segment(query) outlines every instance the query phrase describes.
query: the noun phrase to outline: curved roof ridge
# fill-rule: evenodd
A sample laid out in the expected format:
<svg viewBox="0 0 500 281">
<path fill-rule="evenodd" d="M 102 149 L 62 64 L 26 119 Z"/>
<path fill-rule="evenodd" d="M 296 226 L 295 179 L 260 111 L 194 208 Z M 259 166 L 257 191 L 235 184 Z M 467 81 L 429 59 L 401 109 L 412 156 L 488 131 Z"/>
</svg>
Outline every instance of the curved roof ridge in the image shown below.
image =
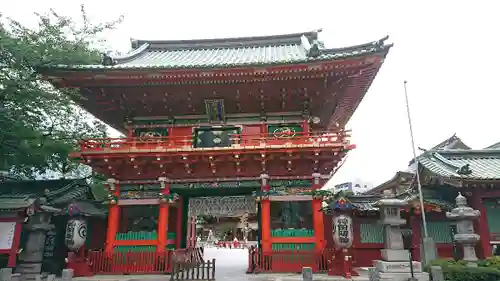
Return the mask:
<svg viewBox="0 0 500 281">
<path fill-rule="evenodd" d="M 393 44 L 390 44 L 384 45 L 385 41 L 389 40 L 389 35 L 387 35 L 382 38 L 378 40 L 352 46 L 348 46 L 339 48 L 327 48 L 321 49 L 322 52 L 328 54 L 354 50 L 372 47 L 380 47 L 382 46 L 386 48 L 389 48 L 393 46 Z"/>
<path fill-rule="evenodd" d="M 436 160 L 441 162 L 447 166 L 455 170 L 460 168 L 460 166 L 455 165 L 452 163 L 438 152 L 432 151 L 434 152 L 430 152 L 432 158 L 433 158 Z"/>
<path fill-rule="evenodd" d="M 145 44 L 149 44 L 150 48 L 154 49 L 173 50 L 198 49 L 230 48 L 258 46 L 287 45 L 297 45 L 301 44 L 301 37 L 304 36 L 309 40 L 311 44 L 318 39 L 318 35 L 323 29 L 318 29 L 313 31 L 278 35 L 256 36 L 225 38 L 201 39 L 177 40 L 153 40 L 131 39 L 131 44 L 133 49 L 141 48 Z"/>
<path fill-rule="evenodd" d="M 117 56 L 113 56 L 112 59 L 118 63 L 123 63 L 131 60 L 135 58 L 141 54 L 149 48 L 149 44 L 148 43 L 144 43 L 138 48 L 132 49 L 131 51 L 124 55 Z"/>
</svg>

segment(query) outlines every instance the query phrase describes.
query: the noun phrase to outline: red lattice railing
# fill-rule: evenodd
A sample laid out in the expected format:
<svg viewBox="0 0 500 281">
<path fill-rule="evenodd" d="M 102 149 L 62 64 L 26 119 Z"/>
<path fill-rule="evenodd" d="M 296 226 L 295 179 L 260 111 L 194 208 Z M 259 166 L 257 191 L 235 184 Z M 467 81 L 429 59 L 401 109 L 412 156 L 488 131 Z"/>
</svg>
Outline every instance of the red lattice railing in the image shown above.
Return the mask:
<svg viewBox="0 0 500 281">
<path fill-rule="evenodd" d="M 333 145 L 344 146 L 348 145 L 348 138 L 351 132 L 344 130 L 340 130 L 336 132 L 317 132 L 306 134 L 299 133 L 293 136 L 287 137 L 288 136 L 277 137 L 272 134 L 239 134 L 231 136 L 232 147 L 242 148 L 262 145 L 263 144 L 268 146 L 279 145 L 316 145 L 320 146 L 327 145 Z M 155 149 L 160 148 L 167 149 L 171 148 L 182 149 L 193 149 L 193 136 L 171 136 L 169 137 L 155 137 L 141 138 L 137 137 L 121 138 L 99 138 L 87 139 L 80 142 L 80 152 L 87 152 L 111 151 L 133 149 Z"/>
</svg>

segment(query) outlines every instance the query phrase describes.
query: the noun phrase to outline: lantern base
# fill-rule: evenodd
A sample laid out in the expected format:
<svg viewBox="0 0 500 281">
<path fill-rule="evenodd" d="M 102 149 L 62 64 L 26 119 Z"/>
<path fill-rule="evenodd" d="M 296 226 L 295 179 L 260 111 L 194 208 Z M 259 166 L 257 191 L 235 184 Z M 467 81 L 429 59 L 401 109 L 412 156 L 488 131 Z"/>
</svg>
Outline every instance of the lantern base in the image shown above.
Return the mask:
<svg viewBox="0 0 500 281">
<path fill-rule="evenodd" d="M 423 271 L 421 262 L 413 261 L 412 263 L 412 267 L 410 267 L 409 261 L 383 261 L 379 260 L 375 262 L 375 274 L 376 280 L 386 280 L 401 281 L 414 280 L 425 281 L 429 280 L 429 274 Z"/>
<path fill-rule="evenodd" d="M 409 259 L 409 252 L 408 250 L 400 249 L 383 249 L 382 248 L 381 253 L 382 260 L 391 262 L 394 261 L 394 262 L 401 261 L 408 261 Z"/>
</svg>

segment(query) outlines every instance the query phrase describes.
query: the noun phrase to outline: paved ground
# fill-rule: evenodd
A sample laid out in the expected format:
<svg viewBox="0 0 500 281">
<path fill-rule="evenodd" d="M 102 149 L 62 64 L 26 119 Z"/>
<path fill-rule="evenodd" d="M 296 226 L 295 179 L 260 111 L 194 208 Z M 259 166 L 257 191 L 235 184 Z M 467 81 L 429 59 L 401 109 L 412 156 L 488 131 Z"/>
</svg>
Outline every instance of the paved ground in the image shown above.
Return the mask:
<svg viewBox="0 0 500 281">
<path fill-rule="evenodd" d="M 298 274 L 245 274 L 248 267 L 248 250 L 246 249 L 205 248 L 205 260 L 216 258 L 216 280 L 219 281 L 302 281 L 302 276 Z M 90 278 L 74 278 L 74 280 L 81 281 L 168 281 L 171 276 L 165 275 L 140 275 L 108 276 L 101 276 L 103 275 Z M 314 274 L 314 281 L 331 281 L 344 280 L 363 281 L 368 280 L 366 272 L 362 272 L 362 276 L 351 279 L 345 279 L 341 277 L 336 277 L 328 276 L 325 274 Z"/>
</svg>

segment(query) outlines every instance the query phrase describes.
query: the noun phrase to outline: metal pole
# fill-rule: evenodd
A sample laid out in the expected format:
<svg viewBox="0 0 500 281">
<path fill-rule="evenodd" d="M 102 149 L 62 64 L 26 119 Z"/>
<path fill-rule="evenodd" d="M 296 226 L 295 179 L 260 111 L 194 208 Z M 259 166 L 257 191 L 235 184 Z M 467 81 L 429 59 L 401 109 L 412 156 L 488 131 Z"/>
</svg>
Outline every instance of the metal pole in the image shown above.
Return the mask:
<svg viewBox="0 0 500 281">
<path fill-rule="evenodd" d="M 410 271 L 411 275 L 411 280 L 415 280 L 415 277 L 413 264 L 413 260 L 412 247 L 410 247 L 409 252 Z"/>
<path fill-rule="evenodd" d="M 415 173 L 417 181 L 417 186 L 419 194 L 422 221 L 424 232 L 424 237 L 426 238 L 428 237 L 428 233 L 426 217 L 425 210 L 421 183 L 420 179 L 419 168 L 416 151 L 412 124 L 410 111 L 409 100 L 407 90 L 407 81 L 404 81 L 404 89 L 406 104 L 407 113 L 411 140 L 411 143 L 414 159 L 416 166 Z"/>
</svg>

